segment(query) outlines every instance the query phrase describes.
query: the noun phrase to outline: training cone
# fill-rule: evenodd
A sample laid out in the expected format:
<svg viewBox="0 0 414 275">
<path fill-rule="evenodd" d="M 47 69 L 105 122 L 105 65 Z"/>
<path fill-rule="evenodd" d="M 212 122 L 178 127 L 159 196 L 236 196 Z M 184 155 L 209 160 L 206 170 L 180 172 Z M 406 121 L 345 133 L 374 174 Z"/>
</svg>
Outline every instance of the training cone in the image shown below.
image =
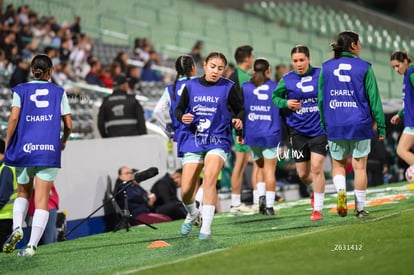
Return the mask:
<svg viewBox="0 0 414 275">
<path fill-rule="evenodd" d="M 411 183 L 408 185 L 407 190 L 414 190 L 414 182 L 412 183 Z"/>
<path fill-rule="evenodd" d="M 151 243 L 151 244 L 146 247 L 149 248 L 155 248 L 169 246 L 171 245 L 169 244 L 168 243 L 164 241 L 158 240 L 159 241 L 155 241 Z"/>
</svg>

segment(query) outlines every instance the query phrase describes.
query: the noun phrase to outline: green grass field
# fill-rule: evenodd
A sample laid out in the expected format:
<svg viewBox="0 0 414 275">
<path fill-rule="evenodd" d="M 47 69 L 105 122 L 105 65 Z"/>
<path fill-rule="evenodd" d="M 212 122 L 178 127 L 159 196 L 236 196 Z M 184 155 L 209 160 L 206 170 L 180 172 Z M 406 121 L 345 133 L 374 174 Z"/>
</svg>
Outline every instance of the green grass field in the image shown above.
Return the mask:
<svg viewBox="0 0 414 275">
<path fill-rule="evenodd" d="M 131 228 L 130 231 L 123 230 L 96 235 L 39 247 L 35 256 L 31 258 L 24 258 L 0 253 L 0 274 L 190 274 L 352 274 L 413 274 L 414 264 L 412 257 L 414 249 L 414 191 L 407 190 L 407 183 L 389 185 L 387 191 L 383 187 L 371 189 L 367 198 L 369 206 L 365 208 L 372 214 L 362 219 L 354 218 L 351 210 L 347 217 L 342 218 L 330 210 L 336 203 L 335 195 L 326 195 L 323 221 L 312 222 L 308 220 L 311 213 L 308 199 L 278 204 L 280 211 L 276 216 L 268 217 L 260 214 L 240 216 L 232 216 L 228 213 L 216 214 L 212 228 L 213 237 L 209 240 L 198 240 L 199 228 L 195 227 L 188 237 L 181 237 L 179 233 L 181 221 L 157 224 L 157 231 L 145 226 Z M 159 240 L 167 242 L 170 246 L 154 248 L 147 248 L 152 242 Z M 348 196 L 348 203 L 353 204 L 353 196 Z"/>
</svg>

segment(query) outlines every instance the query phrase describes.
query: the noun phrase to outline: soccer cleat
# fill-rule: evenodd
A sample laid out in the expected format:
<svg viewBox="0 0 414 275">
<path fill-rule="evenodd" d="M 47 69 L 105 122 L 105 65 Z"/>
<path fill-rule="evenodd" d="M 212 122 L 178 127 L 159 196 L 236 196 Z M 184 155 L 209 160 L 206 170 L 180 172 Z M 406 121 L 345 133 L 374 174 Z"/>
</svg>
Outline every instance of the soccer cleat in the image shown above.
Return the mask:
<svg viewBox="0 0 414 275">
<path fill-rule="evenodd" d="M 194 225 L 198 227 L 201 227 L 202 225 L 202 221 L 201 212 L 200 214 L 196 220 L 194 221 Z"/>
<path fill-rule="evenodd" d="M 35 255 L 36 251 L 36 247 L 34 246 L 27 246 L 25 247 L 19 251 L 17 255 L 19 256 L 26 257 L 31 257 Z"/>
<path fill-rule="evenodd" d="M 187 216 L 182 225 L 181 230 L 181 234 L 185 236 L 189 234 L 191 230 L 193 225 L 196 221 L 199 218 L 200 214 L 199 210 L 196 210 L 196 212 L 194 216 L 192 216 L 189 214 L 187 214 Z"/>
<path fill-rule="evenodd" d="M 310 196 L 311 204 L 312 209 L 314 209 L 314 192 L 311 192 Z"/>
<path fill-rule="evenodd" d="M 248 206 L 243 203 L 238 206 L 231 206 L 230 211 L 230 213 L 252 213 L 254 212 L 252 208 Z"/>
<path fill-rule="evenodd" d="M 264 196 L 260 196 L 259 199 L 259 212 L 264 215 L 265 215 L 266 209 L 266 197 Z"/>
<path fill-rule="evenodd" d="M 23 238 L 23 231 L 21 227 L 16 227 L 12 233 L 5 242 L 3 246 L 3 252 L 6 253 L 12 253 L 15 249 L 16 244 Z"/>
<path fill-rule="evenodd" d="M 275 215 L 275 212 L 273 207 L 268 207 L 270 208 L 266 208 L 265 211 L 264 215 L 268 216 L 272 216 Z"/>
<path fill-rule="evenodd" d="M 202 240 L 207 240 L 211 238 L 211 234 L 201 233 L 199 235 L 199 239 Z"/>
<path fill-rule="evenodd" d="M 259 213 L 259 204 L 255 203 L 257 204 L 253 204 L 251 207 L 253 213 Z"/>
<path fill-rule="evenodd" d="M 363 217 L 368 216 L 371 214 L 367 211 L 363 210 L 359 211 L 355 209 L 354 212 L 354 216 L 358 218 L 362 218 Z"/>
<path fill-rule="evenodd" d="M 310 218 L 311 221 L 322 220 L 323 218 L 322 212 L 320 211 L 316 211 L 315 209 L 312 213 L 312 214 Z"/>
<path fill-rule="evenodd" d="M 344 189 L 340 189 L 337 196 L 337 212 L 339 216 L 343 217 L 347 216 L 347 195 L 345 190 Z"/>
</svg>

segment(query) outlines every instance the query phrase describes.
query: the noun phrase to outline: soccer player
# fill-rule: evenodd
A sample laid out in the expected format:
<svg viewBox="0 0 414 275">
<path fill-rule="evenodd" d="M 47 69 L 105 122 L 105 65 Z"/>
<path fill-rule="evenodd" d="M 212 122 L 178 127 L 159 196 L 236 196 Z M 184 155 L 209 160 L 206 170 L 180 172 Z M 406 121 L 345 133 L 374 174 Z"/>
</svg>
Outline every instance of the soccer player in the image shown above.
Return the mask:
<svg viewBox="0 0 414 275">
<path fill-rule="evenodd" d="M 403 88 L 402 95 L 404 103 L 404 108 L 391 118 L 391 124 L 397 124 L 404 117 L 404 129 L 397 146 L 397 153 L 409 166 L 414 165 L 414 155 L 410 150 L 414 144 L 414 111 L 411 107 L 414 103 L 414 67 L 411 63 L 411 61 L 406 52 L 401 51 L 397 51 L 392 54 L 390 60 L 392 68 L 398 73 L 404 76 L 403 83 Z"/>
<path fill-rule="evenodd" d="M 205 75 L 188 81 L 184 88 L 178 105 L 175 111 L 176 119 L 184 124 L 182 137 L 179 146 L 184 154 L 182 161 L 183 165 L 182 180 L 182 199 L 188 213 L 181 228 L 181 235 L 188 235 L 200 213 L 196 208 L 195 199 L 196 183 L 204 164 L 203 197 L 202 216 L 203 220 L 199 235 L 199 239 L 209 239 L 211 235 L 211 225 L 214 215 L 217 198 L 216 185 L 218 176 L 225 163 L 232 144 L 232 126 L 241 131 L 245 113 L 243 104 L 232 81 L 222 77 L 227 61 L 226 57 L 222 53 L 216 52 L 209 53 L 204 62 Z"/>
<path fill-rule="evenodd" d="M 238 144 L 235 132 L 233 132 L 233 138 L 235 153 L 235 158 L 233 170 L 231 176 L 231 204 L 230 213 L 248 212 L 254 212 L 251 208 L 241 203 L 241 188 L 243 180 L 243 174 L 249 160 L 250 152 L 250 147 L 246 145 Z M 253 48 L 249 45 L 244 45 L 236 48 L 234 55 L 237 65 L 234 72 L 230 75 L 229 79 L 235 82 L 235 86 L 240 96 L 242 96 L 240 90 L 243 84 L 244 83 L 249 81 L 251 76 L 250 77 L 249 70 L 253 67 L 254 57 Z M 256 173 L 256 166 L 253 165 L 252 175 L 253 199 L 254 204 L 258 205 L 258 196 L 255 173 Z M 264 199 L 265 183 L 261 182 L 259 185 L 262 191 L 262 199 Z M 262 200 L 262 205 L 264 205 L 264 200 Z"/>
<path fill-rule="evenodd" d="M 52 72 L 52 61 L 47 55 L 39 54 L 34 57 L 31 62 L 31 71 L 34 76 L 35 80 L 27 83 L 20 84 L 13 88 L 13 101 L 7 129 L 5 163 L 16 167 L 16 173 L 18 184 L 18 196 L 15 200 L 13 210 L 13 232 L 3 245 L 3 251 L 8 254 L 14 251 L 16 243 L 20 241 L 23 237 L 22 225 L 28 209 L 29 200 L 32 194 L 34 180 L 36 183 L 35 206 L 30 239 L 27 246 L 18 252 L 18 256 L 33 256 L 39 241 L 45 229 L 49 217 L 48 202 L 51 186 L 61 166 L 61 151 L 64 150 L 72 129 L 71 112 L 65 92 L 62 88 L 48 81 Z M 64 129 L 61 138 L 61 120 L 63 120 Z"/>
<path fill-rule="evenodd" d="M 281 143 L 282 125 L 279 109 L 272 102 L 272 93 L 278 84 L 270 79 L 270 63 L 265 59 L 261 58 L 254 61 L 253 72 L 250 81 L 244 83 L 242 87 L 242 91 L 244 98 L 244 105 L 246 112 L 246 118 L 244 122 L 244 144 L 249 145 L 251 149 L 251 155 L 257 167 L 256 176 L 256 182 L 265 182 L 265 205 L 259 205 L 259 212 L 265 215 L 275 215 L 274 211 L 276 180 L 275 176 L 278 153 L 278 147 Z"/>
<path fill-rule="evenodd" d="M 337 41 L 331 44 L 335 57 L 323 63 L 319 81 L 319 105 L 322 126 L 326 129 L 330 154 L 332 158 L 332 170 L 333 182 L 338 193 L 337 213 L 341 216 L 347 216 L 347 208 L 345 168 L 347 163 L 347 155 L 352 154 L 352 166 L 355 175 L 354 184 L 355 188 L 354 192 L 356 209 L 353 214 L 357 217 L 369 216 L 369 212 L 364 210 L 367 185 L 367 174 L 366 169 L 368 155 L 370 151 L 370 141 L 374 134 L 373 126 L 375 121 L 377 128 L 379 140 L 385 139 L 385 121 L 381 101 L 375 76 L 370 64 L 360 58 L 361 44 L 357 33 L 350 31 L 343 31 L 337 36 Z"/>
<path fill-rule="evenodd" d="M 299 45 L 292 48 L 291 53 L 291 58 L 294 69 L 283 76 L 273 94 L 273 103 L 280 108 L 286 109 L 286 123 L 289 128 L 290 139 L 292 147 L 292 156 L 295 160 L 297 173 L 303 183 L 309 186 L 313 186 L 313 191 L 311 194 L 311 203 L 313 210 L 310 220 L 319 220 L 323 218 L 322 211 L 324 202 L 325 184 L 325 178 L 323 168 L 324 159 L 327 154 L 327 138 L 320 124 L 320 115 L 318 107 L 318 83 L 320 68 L 310 66 L 310 51 L 308 47 L 303 45 Z"/>
<path fill-rule="evenodd" d="M 175 67 L 177 74 L 174 82 L 166 87 L 160 99 L 155 106 L 153 114 L 156 119 L 168 136 L 173 135 L 173 140 L 177 143 L 179 140 L 180 132 L 179 130 L 182 124 L 175 118 L 174 113 L 176 107 L 179 101 L 183 90 L 186 84 L 190 79 L 195 77 L 197 73 L 195 63 L 193 59 L 190 55 L 182 55 L 177 58 L 175 63 Z M 168 111 L 171 119 L 173 129 L 168 129 L 168 127 L 164 115 L 164 111 Z M 182 156 L 181 155 L 178 149 L 178 157 Z"/>
</svg>

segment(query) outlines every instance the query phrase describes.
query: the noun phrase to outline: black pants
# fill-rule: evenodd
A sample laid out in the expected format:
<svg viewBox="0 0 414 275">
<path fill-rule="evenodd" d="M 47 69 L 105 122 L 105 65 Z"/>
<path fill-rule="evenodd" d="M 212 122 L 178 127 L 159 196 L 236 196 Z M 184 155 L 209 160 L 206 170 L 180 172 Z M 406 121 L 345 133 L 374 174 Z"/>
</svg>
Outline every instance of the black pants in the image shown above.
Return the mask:
<svg viewBox="0 0 414 275">
<path fill-rule="evenodd" d="M 187 213 L 187 212 L 183 204 L 181 203 L 171 202 L 160 206 L 156 208 L 156 213 L 163 214 L 168 216 L 173 220 L 183 219 L 186 217 Z"/>
</svg>

